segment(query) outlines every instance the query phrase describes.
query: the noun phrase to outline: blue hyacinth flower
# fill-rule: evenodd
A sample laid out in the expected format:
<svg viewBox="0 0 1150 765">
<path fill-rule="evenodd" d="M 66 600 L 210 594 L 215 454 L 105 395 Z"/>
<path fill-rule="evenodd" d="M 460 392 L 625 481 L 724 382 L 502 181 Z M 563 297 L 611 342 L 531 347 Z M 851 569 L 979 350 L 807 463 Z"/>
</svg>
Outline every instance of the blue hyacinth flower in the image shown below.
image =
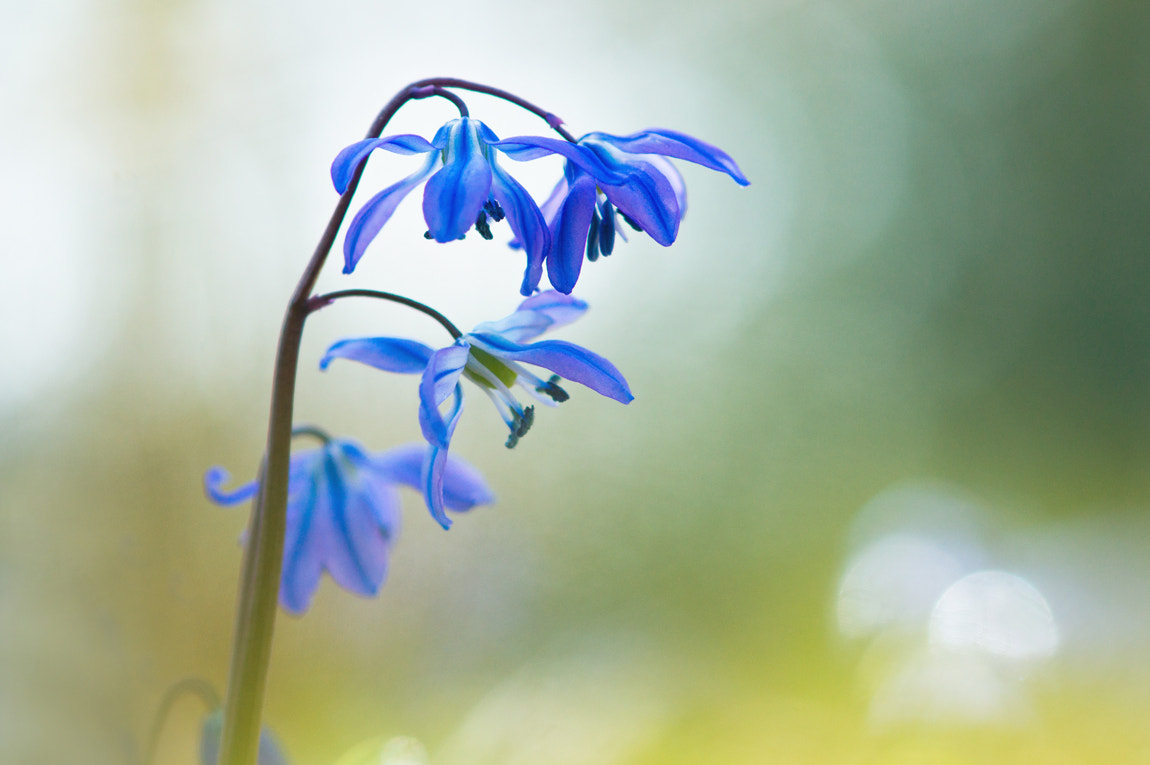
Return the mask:
<svg viewBox="0 0 1150 765">
<path fill-rule="evenodd" d="M 686 206 L 685 187 L 679 174 L 667 157 L 690 161 L 727 174 L 741 185 L 750 185 L 733 159 L 720 149 L 683 133 L 661 129 L 652 129 L 625 136 L 591 133 L 580 138 L 577 145 L 598 161 L 566 162 L 564 175 L 542 208 L 551 236 L 551 247 L 546 259 L 548 277 L 553 287 L 563 293 L 570 293 L 577 282 L 584 257 L 591 261 L 613 252 L 616 234 L 623 235 L 616 221 L 616 212 L 633 228 L 645 232 L 661 245 L 668 246 L 675 241 Z"/>
<path fill-rule="evenodd" d="M 351 359 L 385 371 L 421 375 L 419 422 L 433 454 L 426 499 L 432 514 L 445 528 L 451 523 L 443 512 L 445 484 L 439 474 L 463 406 L 461 376 L 476 384 L 493 402 L 510 431 L 506 446 L 511 449 L 526 433 L 534 421 L 534 406 L 523 406 L 510 389 L 516 385 L 540 403 L 551 406 L 570 398 L 559 382 L 563 379 L 575 381 L 601 394 L 625 404 L 634 399 L 624 378 L 609 361 L 576 344 L 555 340 L 529 342 L 546 331 L 576 320 L 588 309 L 585 302 L 550 290 L 524 300 L 515 312 L 499 321 L 483 323 L 457 339 L 453 345 L 436 350 L 414 340 L 386 337 L 348 339 L 332 344 L 319 364 L 323 370 L 336 358 Z M 555 374 L 544 380 L 525 368 L 524 364 L 541 367 Z M 440 408 L 451 398 L 446 415 Z"/>
<path fill-rule="evenodd" d="M 617 177 L 592 154 L 566 142 L 548 138 L 524 136 L 501 140 L 483 123 L 467 116 L 447 122 L 429 142 L 416 135 L 402 135 L 362 140 L 342 150 L 334 161 L 330 173 L 337 192 L 344 194 L 357 170 L 374 150 L 381 149 L 400 154 L 428 154 L 423 167 L 375 195 L 357 212 L 348 227 L 344 240 L 345 273 L 351 273 L 369 245 L 406 195 L 427 179 L 422 203 L 428 237 L 442 243 L 462 238 L 474 226 L 484 238 L 492 238 L 488 219 L 498 221 L 506 217 L 516 239 L 527 253 L 527 264 L 520 292 L 527 296 L 537 288 L 551 237 L 542 212 L 526 190 L 498 164 L 496 150 L 521 161 L 558 153 L 575 166 L 612 178 Z"/>
<path fill-rule="evenodd" d="M 422 491 L 427 484 L 433 465 L 430 450 L 422 444 L 405 445 L 379 454 L 369 454 L 351 440 L 332 439 L 320 447 L 291 455 L 285 548 L 279 598 L 282 608 L 298 616 L 307 609 L 325 569 L 341 587 L 366 597 L 377 594 L 386 574 L 389 554 L 400 527 L 400 501 L 398 487 L 403 484 Z M 454 458 L 437 466 L 436 479 L 441 496 L 440 514 L 444 507 L 457 513 L 494 500 L 481 474 L 465 462 Z M 255 480 L 230 492 L 220 489 L 230 478 L 224 468 L 214 467 L 204 477 L 207 496 L 219 505 L 232 505 L 251 499 L 259 488 Z"/>
</svg>

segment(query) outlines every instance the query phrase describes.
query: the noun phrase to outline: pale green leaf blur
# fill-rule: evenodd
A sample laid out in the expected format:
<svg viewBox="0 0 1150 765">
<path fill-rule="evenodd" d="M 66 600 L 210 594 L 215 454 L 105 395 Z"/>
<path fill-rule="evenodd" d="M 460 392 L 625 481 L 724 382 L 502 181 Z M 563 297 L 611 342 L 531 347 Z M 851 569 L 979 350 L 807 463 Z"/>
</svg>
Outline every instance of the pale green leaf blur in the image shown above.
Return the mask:
<svg viewBox="0 0 1150 765">
<path fill-rule="evenodd" d="M 411 3 L 187 0 L 53 0 L 4 5 L 0 39 L 0 637 L 0 763 L 137 763 L 164 689 L 190 675 L 224 688 L 246 508 L 218 509 L 201 496 L 200 475 L 215 463 L 248 481 L 263 449 L 274 340 L 288 295 L 336 201 L 327 166 L 403 84 L 432 74 L 465 77 L 512 90 L 563 116 L 574 133 L 672 127 L 720 145 L 739 161 L 752 186 L 684 163 L 691 204 L 676 245 L 665 250 L 640 235 L 585 270 L 578 292 L 593 310 L 558 336 L 602 352 L 626 374 L 637 397 L 627 408 L 572 385 L 572 401 L 538 413 L 533 431 L 511 452 L 500 420 L 474 389 L 453 449 L 484 470 L 500 499 L 441 530 L 412 493 L 382 596 L 363 600 L 324 582 L 305 618 L 280 617 L 265 719 L 296 763 L 651 765 L 666 763 L 1150 763 L 1150 5 L 1140 0 L 778 0 Z M 336 253 L 320 288 L 378 287 L 428 301 L 465 328 L 513 309 L 522 266 L 501 223 L 494 242 L 427 243 L 416 198 L 407 201 L 350 278 Z M 441 344 L 442 329 L 410 311 L 364 302 L 333 307 L 308 322 L 297 417 L 380 449 L 418 438 L 415 381 L 348 364 L 314 369 L 328 342 L 357 334 L 407 334 Z M 175 705 L 158 742 L 159 763 L 193 764 L 205 709 L 191 697 Z M 471 111 L 503 136 L 545 131 L 540 121 L 476 96 Z M 453 112 L 444 101 L 406 108 L 393 130 L 428 135 Z M 363 189 L 379 189 L 415 168 L 419 158 L 373 157 Z M 503 163 L 539 196 L 551 189 L 558 162 Z"/>
</svg>

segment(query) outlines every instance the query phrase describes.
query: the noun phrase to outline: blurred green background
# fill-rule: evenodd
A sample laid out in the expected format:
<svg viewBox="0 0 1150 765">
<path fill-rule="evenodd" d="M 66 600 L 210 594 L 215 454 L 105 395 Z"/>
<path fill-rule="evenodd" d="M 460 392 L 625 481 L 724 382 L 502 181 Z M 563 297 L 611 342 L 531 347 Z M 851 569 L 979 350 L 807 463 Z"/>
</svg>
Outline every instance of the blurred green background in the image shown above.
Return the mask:
<svg viewBox="0 0 1150 765">
<path fill-rule="evenodd" d="M 245 510 L 212 507 L 201 495 L 200 475 L 216 463 L 247 479 L 262 450 L 274 341 L 286 299 L 335 202 L 327 165 L 403 84 L 432 74 L 465 77 L 512 90 L 563 116 L 574 133 L 667 127 L 697 135 L 730 151 L 754 184 L 743 190 L 719 174 L 683 165 L 692 201 L 677 244 L 667 251 L 639 236 L 584 272 L 579 291 L 593 311 L 561 334 L 614 360 L 638 396 L 627 409 L 579 389 L 509 453 L 501 423 L 473 390 L 454 449 L 484 470 L 500 499 L 441 531 L 411 494 L 388 582 L 378 600 L 359 599 L 325 582 L 305 619 L 280 618 L 266 716 L 297 763 L 331 763 L 360 743 L 410 736 L 435 764 L 1150 762 L 1150 299 L 1150 4 L 1137 0 L 784 1 L 392 4 L 190 0 L 53 0 L 5 6 L 0 34 L 0 219 L 4 233 L 0 348 L 0 762 L 134 763 L 165 688 L 191 674 L 224 688 Z M 497 242 L 425 243 L 418 203 L 408 200 L 351 278 L 333 262 L 320 286 L 390 288 L 433 303 L 464 327 L 514 308 L 521 258 Z M 296 416 L 379 449 L 419 437 L 414 381 L 347 365 L 319 374 L 312 365 L 330 341 L 353 334 L 407 334 L 440 343 L 436 326 L 383 305 L 340 305 L 309 322 Z M 201 708 L 189 698 L 177 705 L 158 746 L 162 763 L 193 763 Z M 502 135 L 544 131 L 539 122 L 474 96 L 471 111 Z M 453 113 L 446 103 L 409 106 L 394 128 L 428 135 Z M 414 165 L 390 154 L 373 159 L 363 190 L 378 189 Z M 547 193 L 560 167 L 546 161 L 511 168 L 535 193 Z"/>
</svg>

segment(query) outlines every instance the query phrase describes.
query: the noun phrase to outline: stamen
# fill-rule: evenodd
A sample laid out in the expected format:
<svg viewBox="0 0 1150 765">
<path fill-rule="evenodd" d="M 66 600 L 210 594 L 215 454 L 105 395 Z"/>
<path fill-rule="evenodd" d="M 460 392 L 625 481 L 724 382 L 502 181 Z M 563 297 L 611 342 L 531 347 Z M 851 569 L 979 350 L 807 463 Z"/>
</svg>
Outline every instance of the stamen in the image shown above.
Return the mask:
<svg viewBox="0 0 1150 765">
<path fill-rule="evenodd" d="M 558 403 L 562 403 L 570 398 L 569 394 L 561 387 L 556 383 L 561 379 L 559 375 L 553 375 L 546 381 L 542 382 L 542 384 L 536 387 L 536 391 L 547 395 Z"/>
<path fill-rule="evenodd" d="M 506 448 L 510 449 L 515 447 L 520 439 L 528 432 L 532 425 L 534 420 L 534 406 L 528 406 L 520 412 L 512 410 L 513 420 L 511 427 L 511 431 L 505 444 Z"/>
<path fill-rule="evenodd" d="M 429 240 L 433 239 L 433 235 L 431 234 L 430 230 L 426 230 L 423 235 L 425 239 Z"/>
<path fill-rule="evenodd" d="M 484 210 L 493 222 L 499 222 L 503 220 L 505 216 L 505 212 L 497 201 L 493 199 L 489 199 L 484 205 Z"/>
<path fill-rule="evenodd" d="M 534 420 L 534 406 L 527 406 L 524 409 L 518 425 L 517 435 L 522 438 L 529 430 L 533 424 Z"/>
<path fill-rule="evenodd" d="M 600 217 L 597 208 L 593 214 L 590 224 L 586 249 L 586 258 L 589 262 L 593 262 L 597 260 L 599 256 L 599 239 Z"/>
<path fill-rule="evenodd" d="M 627 215 L 620 210 L 619 214 L 628 225 L 636 231 L 641 232 L 643 231 L 642 227 Z"/>
<path fill-rule="evenodd" d="M 485 212 L 481 210 L 478 214 L 475 227 L 479 234 L 486 240 L 493 240 L 493 235 L 490 229 Z"/>
<path fill-rule="evenodd" d="M 602 221 L 599 230 L 599 248 L 602 256 L 607 257 L 612 254 L 615 240 L 615 209 L 609 199 L 604 199 L 601 204 L 601 211 Z"/>
</svg>

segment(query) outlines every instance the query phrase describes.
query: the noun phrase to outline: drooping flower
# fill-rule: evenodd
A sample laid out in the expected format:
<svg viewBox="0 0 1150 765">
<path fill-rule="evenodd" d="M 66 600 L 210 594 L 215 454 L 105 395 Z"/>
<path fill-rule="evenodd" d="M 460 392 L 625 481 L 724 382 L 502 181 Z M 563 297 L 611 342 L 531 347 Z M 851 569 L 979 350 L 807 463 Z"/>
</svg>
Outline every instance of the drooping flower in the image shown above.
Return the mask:
<svg viewBox="0 0 1150 765">
<path fill-rule="evenodd" d="M 527 296 L 537 288 L 551 237 L 545 219 L 532 197 L 497 163 L 495 148 L 520 161 L 558 152 L 577 167 L 615 178 L 592 154 L 561 140 L 527 136 L 500 140 L 484 123 L 466 116 L 445 123 L 430 142 L 413 134 L 361 140 L 343 149 L 332 163 L 331 174 L 335 189 L 343 194 L 357 170 L 376 148 L 402 154 L 427 153 L 427 160 L 420 169 L 375 195 L 357 212 L 347 229 L 344 243 L 345 273 L 352 273 L 367 248 L 405 196 L 430 176 L 424 191 L 423 208 L 428 237 L 440 243 L 461 239 L 473 225 L 484 238 L 492 238 L 488 219 L 499 221 L 506 217 L 516 239 L 527 253 L 527 265 L 520 292 Z"/>
<path fill-rule="evenodd" d="M 419 444 L 406 445 L 378 454 L 369 454 L 354 441 L 332 438 L 319 447 L 293 454 L 289 468 L 287 522 L 279 601 L 285 610 L 298 615 L 306 611 L 324 570 L 343 588 L 364 596 L 376 595 L 386 575 L 389 553 L 400 528 L 399 484 L 424 491 L 430 479 L 432 455 L 426 446 Z M 494 500 L 482 476 L 466 462 L 453 458 L 438 465 L 436 477 L 442 515 L 444 507 L 457 513 Z M 251 499 L 259 489 L 256 480 L 229 492 L 220 487 L 230 479 L 224 468 L 213 467 L 203 477 L 207 496 L 219 505 L 232 505 Z"/>
<path fill-rule="evenodd" d="M 453 345 L 437 350 L 416 341 L 387 337 L 348 339 L 333 344 L 321 360 L 319 368 L 324 369 L 336 358 L 351 359 L 385 371 L 421 375 L 419 422 L 433 454 L 427 500 L 433 515 L 446 528 L 451 522 L 442 511 L 444 501 L 443 484 L 438 472 L 446 458 L 449 444 L 462 409 L 461 376 L 473 382 L 492 400 L 510 431 L 506 446 L 512 448 L 534 422 L 534 406 L 523 406 L 510 389 L 516 385 L 539 402 L 552 407 L 570 397 L 558 383 L 563 379 L 575 381 L 601 394 L 625 404 L 634 399 L 624 378 L 608 360 L 578 345 L 558 340 L 530 341 L 546 331 L 576 320 L 588 309 L 584 301 L 549 290 L 524 300 L 515 312 L 498 321 L 482 323 L 457 339 Z M 546 381 L 525 368 L 524 364 L 541 367 L 553 373 Z M 453 400 L 446 417 L 440 408 L 450 396 Z"/>
<path fill-rule="evenodd" d="M 592 261 L 612 253 L 616 234 L 623 235 L 616 222 L 616 212 L 634 229 L 644 231 L 661 245 L 668 246 L 675 241 L 686 206 L 685 186 L 677 170 L 667 157 L 690 161 L 727 174 L 742 186 L 750 184 L 732 158 L 720 149 L 683 133 L 662 129 L 652 129 L 625 136 L 591 132 L 579 139 L 577 146 L 596 158 L 599 162 L 565 163 L 564 175 L 542 208 L 551 236 L 551 247 L 546 259 L 548 276 L 553 288 L 569 294 L 577 283 L 584 257 Z"/>
</svg>

